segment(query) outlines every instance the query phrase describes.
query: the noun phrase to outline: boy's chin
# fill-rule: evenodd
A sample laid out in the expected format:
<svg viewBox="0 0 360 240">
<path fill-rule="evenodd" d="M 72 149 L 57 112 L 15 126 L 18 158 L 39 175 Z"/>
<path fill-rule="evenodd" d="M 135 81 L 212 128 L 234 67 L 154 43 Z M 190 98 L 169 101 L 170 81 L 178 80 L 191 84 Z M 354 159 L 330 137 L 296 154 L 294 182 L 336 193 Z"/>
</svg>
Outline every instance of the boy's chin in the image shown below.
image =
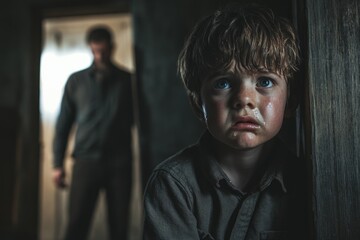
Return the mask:
<svg viewBox="0 0 360 240">
<path fill-rule="evenodd" d="M 263 139 L 263 137 L 259 136 L 256 134 L 252 132 L 230 132 L 232 133 L 228 134 L 226 144 L 232 148 L 243 151 L 253 149 L 261 146 L 268 141 L 266 140 L 268 139 Z"/>
</svg>

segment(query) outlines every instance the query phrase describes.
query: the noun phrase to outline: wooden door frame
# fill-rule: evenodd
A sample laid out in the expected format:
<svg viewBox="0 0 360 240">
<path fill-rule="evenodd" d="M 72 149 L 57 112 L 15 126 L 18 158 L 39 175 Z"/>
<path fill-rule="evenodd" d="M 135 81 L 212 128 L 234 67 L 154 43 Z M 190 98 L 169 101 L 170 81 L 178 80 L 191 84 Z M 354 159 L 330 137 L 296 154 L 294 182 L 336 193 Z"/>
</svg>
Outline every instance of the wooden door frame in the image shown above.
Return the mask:
<svg viewBox="0 0 360 240">
<path fill-rule="evenodd" d="M 30 44 L 31 47 L 28 62 L 32 64 L 29 71 L 31 84 L 29 91 L 30 93 L 28 100 L 31 101 L 30 108 L 24 115 L 28 115 L 24 121 L 29 127 L 22 135 L 22 140 L 19 149 L 19 165 L 26 161 L 32 163 L 27 165 L 27 169 L 18 169 L 17 173 L 23 177 L 17 179 L 16 187 L 14 219 L 14 225 L 13 230 L 17 237 L 29 239 L 38 239 L 39 223 L 40 189 L 41 149 L 42 145 L 41 134 L 41 124 L 39 103 L 40 93 L 40 58 L 42 50 L 42 23 L 44 19 L 52 18 L 78 16 L 94 15 L 98 14 L 129 13 L 130 9 L 129 1 L 119 1 L 119 2 L 95 4 L 89 3 L 66 4 L 62 3 L 58 4 L 40 4 L 30 6 L 31 23 L 30 28 L 31 33 Z M 30 155 L 21 154 L 22 152 L 29 153 Z"/>
</svg>

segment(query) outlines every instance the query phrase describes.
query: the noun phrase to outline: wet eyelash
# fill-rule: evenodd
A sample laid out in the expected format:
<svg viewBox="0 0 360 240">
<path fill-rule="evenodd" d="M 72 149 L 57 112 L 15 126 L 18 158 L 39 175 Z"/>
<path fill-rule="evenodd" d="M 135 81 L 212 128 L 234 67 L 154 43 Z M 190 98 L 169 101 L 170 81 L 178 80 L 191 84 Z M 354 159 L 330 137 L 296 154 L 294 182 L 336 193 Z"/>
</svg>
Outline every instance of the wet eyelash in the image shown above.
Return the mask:
<svg viewBox="0 0 360 240">
<path fill-rule="evenodd" d="M 257 86 L 259 87 L 266 88 L 273 87 L 271 86 L 276 85 L 276 81 L 272 78 L 270 77 L 259 77 L 257 81 Z M 268 84 L 265 86 L 266 85 L 261 85 L 262 80 L 263 81 L 267 81 Z"/>
<path fill-rule="evenodd" d="M 225 78 L 218 78 L 220 79 L 216 79 L 213 83 L 213 87 L 216 89 L 222 90 L 227 89 L 229 89 L 231 86 L 231 84 L 230 80 L 229 80 Z"/>
</svg>

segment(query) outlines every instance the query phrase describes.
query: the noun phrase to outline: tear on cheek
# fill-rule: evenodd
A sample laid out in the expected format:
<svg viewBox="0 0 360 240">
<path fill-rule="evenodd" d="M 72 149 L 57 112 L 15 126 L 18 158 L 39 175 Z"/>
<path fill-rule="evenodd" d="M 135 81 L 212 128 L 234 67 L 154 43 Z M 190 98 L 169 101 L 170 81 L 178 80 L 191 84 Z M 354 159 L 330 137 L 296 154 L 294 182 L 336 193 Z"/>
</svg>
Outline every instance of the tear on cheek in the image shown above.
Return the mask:
<svg viewBox="0 0 360 240">
<path fill-rule="evenodd" d="M 272 102 L 269 102 L 266 107 L 268 110 L 272 110 L 273 109 L 273 105 Z"/>
<path fill-rule="evenodd" d="M 265 121 L 258 108 L 254 108 L 256 109 L 252 109 L 254 117 L 255 117 L 258 122 L 265 126 Z"/>
<path fill-rule="evenodd" d="M 207 118 L 208 119 L 206 110 L 204 105 L 203 103 L 202 108 L 203 115 L 205 122 L 207 122 Z"/>
</svg>

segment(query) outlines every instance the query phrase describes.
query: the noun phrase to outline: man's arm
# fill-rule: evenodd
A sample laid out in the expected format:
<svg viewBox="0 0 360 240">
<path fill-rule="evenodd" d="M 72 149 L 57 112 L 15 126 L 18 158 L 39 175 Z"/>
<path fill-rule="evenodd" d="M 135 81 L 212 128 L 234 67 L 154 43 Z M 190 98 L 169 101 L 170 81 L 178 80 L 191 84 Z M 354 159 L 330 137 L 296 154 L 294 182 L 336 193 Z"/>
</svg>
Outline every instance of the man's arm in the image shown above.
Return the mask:
<svg viewBox="0 0 360 240">
<path fill-rule="evenodd" d="M 55 128 L 55 135 L 53 145 L 54 162 L 53 163 L 53 180 L 56 187 L 62 188 L 66 186 L 64 180 L 65 178 L 64 161 L 66 149 L 67 147 L 69 134 L 75 119 L 75 105 L 72 99 L 71 91 L 73 90 L 70 82 L 71 76 L 65 86 L 61 104 L 60 111 Z"/>
<path fill-rule="evenodd" d="M 189 239 L 194 240 L 199 239 L 199 234 L 197 228 L 197 221 L 191 210 L 192 200 L 189 192 L 184 185 L 169 173 L 161 170 L 154 173 L 151 177 L 147 186 L 144 198 L 144 209 L 145 213 L 144 224 L 144 240 L 168 239 L 175 240 L 180 240 Z"/>
</svg>

